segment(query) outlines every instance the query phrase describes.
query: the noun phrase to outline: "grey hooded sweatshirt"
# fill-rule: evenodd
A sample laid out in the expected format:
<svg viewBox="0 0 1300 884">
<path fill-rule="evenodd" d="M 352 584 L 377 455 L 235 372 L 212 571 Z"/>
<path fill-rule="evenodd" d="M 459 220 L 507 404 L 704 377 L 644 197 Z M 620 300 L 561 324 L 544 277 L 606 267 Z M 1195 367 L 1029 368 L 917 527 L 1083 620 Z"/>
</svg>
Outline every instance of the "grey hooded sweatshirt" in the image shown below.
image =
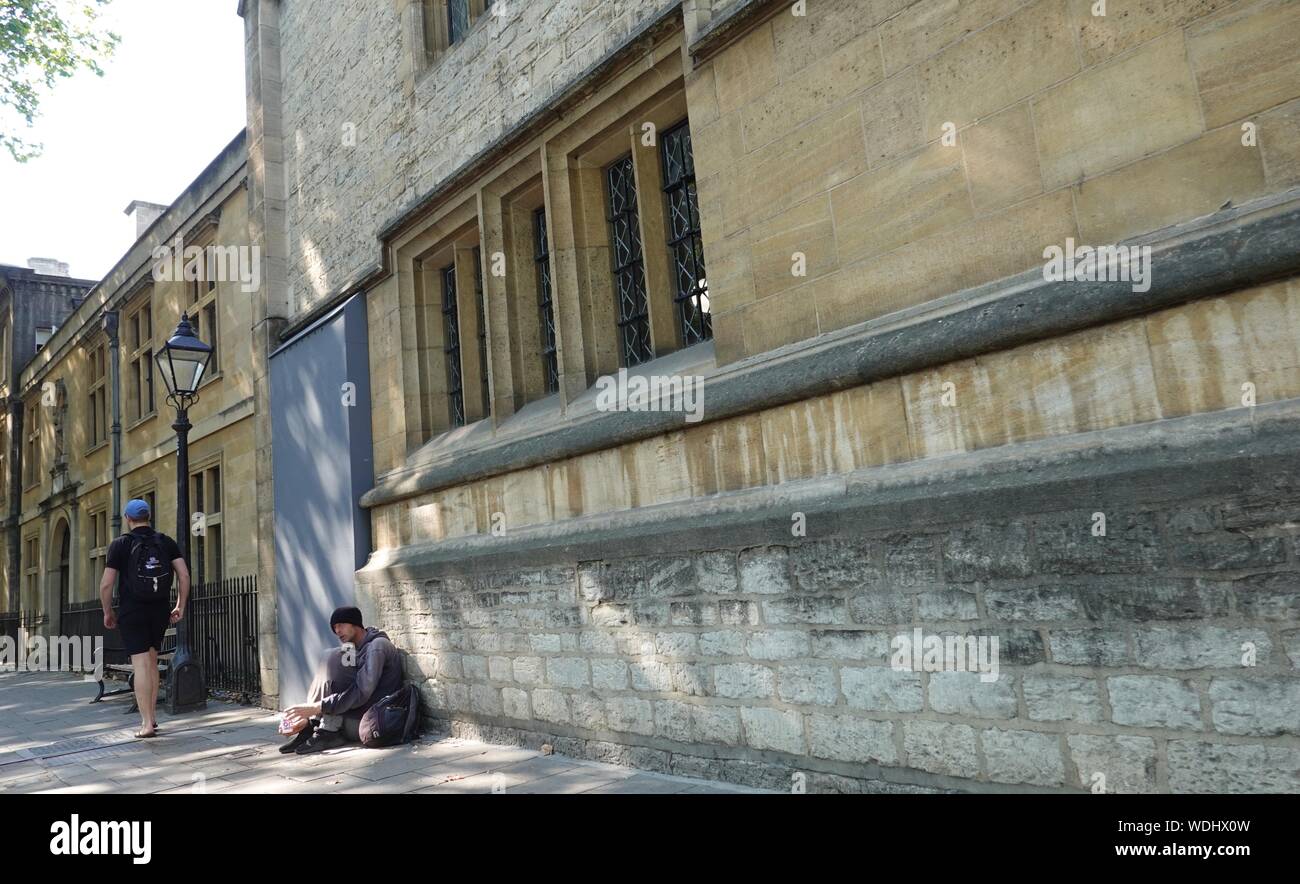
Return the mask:
<svg viewBox="0 0 1300 884">
<path fill-rule="evenodd" d="M 359 717 L 368 708 L 380 699 L 399 690 L 403 682 L 403 670 L 400 652 L 384 632 L 374 627 L 367 627 L 363 638 L 356 648 L 356 679 L 351 685 L 340 691 L 326 695 L 321 701 L 321 714 Z"/>
</svg>

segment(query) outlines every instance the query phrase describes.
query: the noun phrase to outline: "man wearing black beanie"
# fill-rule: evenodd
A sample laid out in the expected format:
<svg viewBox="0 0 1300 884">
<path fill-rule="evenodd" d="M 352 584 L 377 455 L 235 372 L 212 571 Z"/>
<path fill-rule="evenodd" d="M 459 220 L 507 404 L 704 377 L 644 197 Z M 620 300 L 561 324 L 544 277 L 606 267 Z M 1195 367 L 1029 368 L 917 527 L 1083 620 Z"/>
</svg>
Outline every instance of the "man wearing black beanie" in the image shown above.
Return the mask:
<svg viewBox="0 0 1300 884">
<path fill-rule="evenodd" d="M 356 607 L 344 605 L 331 614 L 330 627 L 342 645 L 328 652 L 321 661 L 309 691 L 307 703 L 286 709 L 280 732 L 295 737 L 279 749 L 283 753 L 311 754 L 359 741 L 359 725 L 364 712 L 376 701 L 399 690 L 402 685 L 402 665 L 399 651 L 384 631 L 363 625 L 361 611 Z"/>
</svg>

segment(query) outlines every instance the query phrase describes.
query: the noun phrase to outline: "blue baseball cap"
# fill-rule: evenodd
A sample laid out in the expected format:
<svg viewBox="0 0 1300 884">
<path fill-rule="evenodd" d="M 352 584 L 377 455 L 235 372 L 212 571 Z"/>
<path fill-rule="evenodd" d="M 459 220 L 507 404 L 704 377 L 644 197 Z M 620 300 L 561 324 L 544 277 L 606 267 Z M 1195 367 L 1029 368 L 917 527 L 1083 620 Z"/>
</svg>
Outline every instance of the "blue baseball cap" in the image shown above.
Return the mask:
<svg viewBox="0 0 1300 884">
<path fill-rule="evenodd" d="M 151 516 L 151 511 L 148 503 L 141 499 L 132 499 L 125 505 L 124 514 L 128 518 L 137 521 L 149 520 Z"/>
</svg>

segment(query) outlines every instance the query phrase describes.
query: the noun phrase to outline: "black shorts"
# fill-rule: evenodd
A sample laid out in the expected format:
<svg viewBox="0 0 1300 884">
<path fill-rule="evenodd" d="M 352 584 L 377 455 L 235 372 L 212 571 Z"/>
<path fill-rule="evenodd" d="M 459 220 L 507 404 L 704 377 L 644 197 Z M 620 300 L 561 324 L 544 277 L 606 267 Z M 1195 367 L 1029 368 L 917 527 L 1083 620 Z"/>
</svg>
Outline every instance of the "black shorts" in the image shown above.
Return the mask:
<svg viewBox="0 0 1300 884">
<path fill-rule="evenodd" d="M 128 655 L 144 654 L 151 648 L 162 651 L 164 635 L 169 625 L 171 608 L 165 604 L 149 604 L 124 609 L 119 613 L 118 626 L 125 650 Z"/>
</svg>

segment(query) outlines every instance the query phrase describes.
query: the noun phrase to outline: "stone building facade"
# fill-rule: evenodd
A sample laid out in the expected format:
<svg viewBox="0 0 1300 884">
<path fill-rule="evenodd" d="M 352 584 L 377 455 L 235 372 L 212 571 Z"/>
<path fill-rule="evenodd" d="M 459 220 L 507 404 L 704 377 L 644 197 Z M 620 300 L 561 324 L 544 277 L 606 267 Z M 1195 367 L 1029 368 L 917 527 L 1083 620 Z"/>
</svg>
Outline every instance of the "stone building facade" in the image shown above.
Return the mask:
<svg viewBox="0 0 1300 884">
<path fill-rule="evenodd" d="M 358 601 L 404 648 L 432 720 L 452 731 L 678 773 L 813 790 L 1300 791 L 1300 278 L 1300 5 L 1286 0 L 1111 0 L 1102 16 L 1088 0 L 683 0 L 393 0 L 387 3 L 245 0 L 249 101 L 250 236 L 267 258 L 260 327 L 269 341 L 288 338 L 360 292 L 368 308 L 375 487 L 364 496 L 375 548 L 357 578 Z M 899 654 L 903 642 L 951 638 L 998 645 L 997 677 Z M 703 382 L 702 416 L 665 398 L 608 404 L 609 381 L 695 380 Z M 275 523 L 267 464 L 257 464 L 260 531 Z M 1084 250 L 1121 245 L 1089 265 Z"/>
<path fill-rule="evenodd" d="M 19 563 L 21 500 L 11 491 L 20 484 L 24 411 L 21 397 L 14 394 L 22 368 L 43 348 L 55 331 L 83 301 L 95 282 L 71 278 L 68 266 L 55 260 L 32 258 L 26 267 L 0 265 L 0 398 L 5 404 L 0 420 L 0 457 L 5 458 L 0 468 L 0 514 L 4 532 L 3 553 L 5 565 L 0 571 L 0 611 L 20 612 L 20 593 L 9 588 L 21 586 Z"/>
<path fill-rule="evenodd" d="M 10 608 L 35 615 L 38 628 L 51 634 L 60 633 L 60 613 L 70 604 L 97 599 L 108 544 L 123 530 L 120 513 L 127 499 L 139 496 L 153 503 L 156 527 L 172 535 L 176 530 L 176 445 L 172 409 L 153 357 L 174 331 L 183 310 L 189 313 L 201 338 L 216 347 L 211 369 L 190 412 L 191 511 L 204 514 L 203 532 L 190 535 L 191 570 L 197 583 L 256 573 L 258 549 L 255 514 L 250 339 L 253 300 L 223 261 L 187 278 L 182 264 L 161 258 L 158 249 L 248 248 L 246 146 L 241 133 L 170 207 L 132 203 L 141 237 L 101 282 L 81 284 L 76 302 L 40 350 L 17 359 L 12 380 L 14 461 L 6 491 L 11 507 L 6 526 L 13 541 L 6 563 Z"/>
</svg>

